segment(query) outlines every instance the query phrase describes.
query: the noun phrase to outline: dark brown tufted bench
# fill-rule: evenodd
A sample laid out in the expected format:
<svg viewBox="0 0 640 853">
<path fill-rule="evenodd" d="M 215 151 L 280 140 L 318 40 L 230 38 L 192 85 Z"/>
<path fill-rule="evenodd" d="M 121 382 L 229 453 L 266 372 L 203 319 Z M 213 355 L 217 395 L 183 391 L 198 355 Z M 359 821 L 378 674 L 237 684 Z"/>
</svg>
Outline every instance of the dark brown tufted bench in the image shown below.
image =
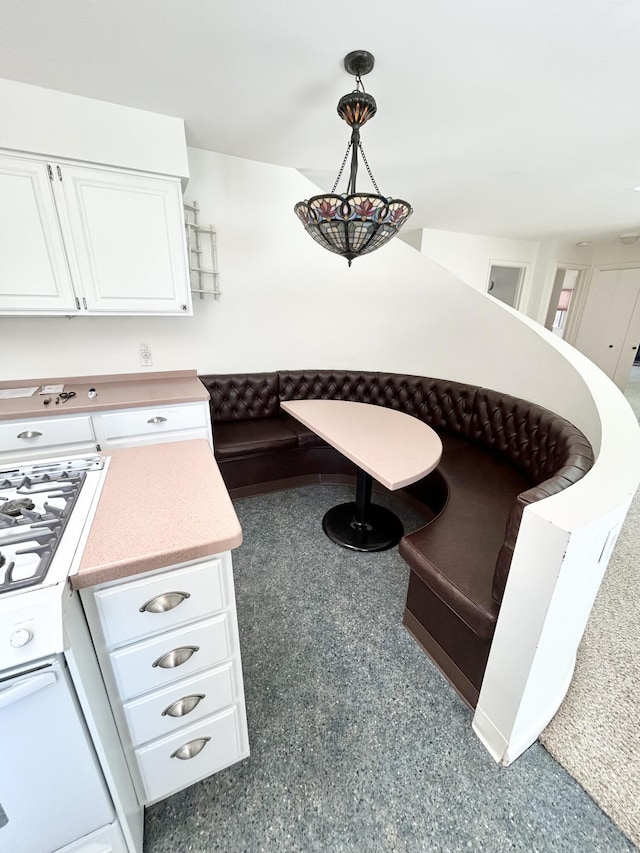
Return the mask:
<svg viewBox="0 0 640 853">
<path fill-rule="evenodd" d="M 527 504 L 560 491 L 582 477 L 593 463 L 592 448 L 582 433 L 570 423 L 540 406 L 488 389 L 433 378 L 369 372 L 331 371 L 282 372 L 245 375 L 200 376 L 211 395 L 210 405 L 216 458 L 232 498 L 313 482 L 346 482 L 355 474 L 355 466 L 278 407 L 281 400 L 318 398 L 350 400 L 392 407 L 419 418 L 437 430 L 443 442 L 443 458 L 437 471 L 404 491 L 407 498 L 420 501 L 430 522 L 402 539 L 398 550 L 411 568 L 404 623 L 470 705 L 476 705 L 523 511 Z"/>
</svg>

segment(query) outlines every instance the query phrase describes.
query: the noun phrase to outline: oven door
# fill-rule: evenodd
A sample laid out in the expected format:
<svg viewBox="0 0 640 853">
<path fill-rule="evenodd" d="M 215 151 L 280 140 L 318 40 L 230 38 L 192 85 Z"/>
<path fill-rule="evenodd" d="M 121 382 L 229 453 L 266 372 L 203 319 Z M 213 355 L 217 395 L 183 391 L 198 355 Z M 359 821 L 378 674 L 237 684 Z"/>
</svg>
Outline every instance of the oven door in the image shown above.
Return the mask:
<svg viewBox="0 0 640 853">
<path fill-rule="evenodd" d="M 0 676 L 0 850 L 15 853 L 51 853 L 114 821 L 114 811 L 63 658 L 54 657 L 41 664 Z"/>
</svg>

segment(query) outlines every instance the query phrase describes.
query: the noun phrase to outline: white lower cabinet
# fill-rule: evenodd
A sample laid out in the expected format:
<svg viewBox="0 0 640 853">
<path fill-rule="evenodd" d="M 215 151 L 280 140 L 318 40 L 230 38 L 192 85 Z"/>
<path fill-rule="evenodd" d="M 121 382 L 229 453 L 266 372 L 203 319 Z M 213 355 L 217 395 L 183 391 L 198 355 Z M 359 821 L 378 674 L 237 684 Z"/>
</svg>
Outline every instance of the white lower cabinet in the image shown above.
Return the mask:
<svg viewBox="0 0 640 853">
<path fill-rule="evenodd" d="M 232 706 L 219 713 L 189 726 L 170 736 L 149 744 L 135 751 L 135 757 L 142 779 L 146 799 L 151 802 L 164 798 L 166 789 L 179 790 L 193 783 L 194 779 L 204 778 L 236 762 L 240 751 L 238 710 L 237 706 Z"/>
<path fill-rule="evenodd" d="M 126 699 L 145 691 L 155 689 L 173 681 L 178 677 L 188 675 L 219 663 L 230 656 L 231 646 L 228 634 L 228 613 L 222 613 L 204 621 L 198 622 L 115 651 L 110 654 L 109 660 L 120 698 Z"/>
<path fill-rule="evenodd" d="M 73 415 L 64 417 L 54 417 L 26 420 L 15 420 L 0 422 L 0 459 L 12 456 L 24 462 L 58 453 L 70 454 L 95 451 L 96 438 L 90 415 Z"/>
<path fill-rule="evenodd" d="M 82 590 L 81 597 L 116 723 L 140 803 L 148 806 L 248 756 L 249 748 L 232 570 L 231 554 L 227 552 L 211 558 Z"/>
<path fill-rule="evenodd" d="M 213 446 L 208 402 L 193 402 L 171 406 L 164 405 L 72 415 L 59 414 L 38 418 L 0 421 L 0 462 L 11 461 L 23 462 L 55 456 L 79 454 L 109 449 L 192 439 L 205 438 Z"/>
<path fill-rule="evenodd" d="M 207 670 L 192 677 L 172 684 L 164 688 L 124 703 L 123 710 L 130 737 L 134 745 L 140 745 L 151 739 L 167 735 L 184 726 L 185 718 L 190 722 L 194 722 L 232 704 L 237 691 L 238 673 L 233 670 L 238 668 L 234 662 L 227 661 L 223 665 Z"/>
</svg>

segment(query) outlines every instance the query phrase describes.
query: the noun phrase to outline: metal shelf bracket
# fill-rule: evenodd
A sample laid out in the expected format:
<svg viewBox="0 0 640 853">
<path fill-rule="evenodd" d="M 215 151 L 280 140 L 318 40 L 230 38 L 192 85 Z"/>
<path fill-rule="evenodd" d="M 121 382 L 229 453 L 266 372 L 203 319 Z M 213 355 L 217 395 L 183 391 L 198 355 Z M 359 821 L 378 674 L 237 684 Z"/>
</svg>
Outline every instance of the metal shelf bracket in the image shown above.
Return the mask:
<svg viewBox="0 0 640 853">
<path fill-rule="evenodd" d="M 195 201 L 191 204 L 184 203 L 186 235 L 188 252 L 190 281 L 192 293 L 199 293 L 202 300 L 206 294 L 211 294 L 217 302 L 221 296 L 217 263 L 217 238 L 216 231 L 213 225 L 203 226 L 199 224 L 199 204 Z"/>
</svg>

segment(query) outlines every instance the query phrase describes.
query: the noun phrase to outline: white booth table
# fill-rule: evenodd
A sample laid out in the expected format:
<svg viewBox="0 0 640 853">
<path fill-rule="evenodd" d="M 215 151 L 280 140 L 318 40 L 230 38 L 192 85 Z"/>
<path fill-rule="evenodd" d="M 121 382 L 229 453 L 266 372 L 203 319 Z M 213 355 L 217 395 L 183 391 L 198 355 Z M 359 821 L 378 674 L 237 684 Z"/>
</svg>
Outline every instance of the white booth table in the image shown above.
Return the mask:
<svg viewBox="0 0 640 853">
<path fill-rule="evenodd" d="M 400 519 L 387 508 L 371 503 L 372 477 L 390 490 L 400 489 L 422 478 L 436 468 L 442 455 L 442 444 L 436 432 L 417 418 L 383 406 L 347 401 L 312 399 L 280 402 L 281 408 L 319 436 L 353 462 L 358 468 L 355 501 L 335 506 L 323 518 L 323 528 L 328 537 L 341 546 L 360 551 L 378 551 L 390 548 L 398 543 L 404 532 Z"/>
</svg>

